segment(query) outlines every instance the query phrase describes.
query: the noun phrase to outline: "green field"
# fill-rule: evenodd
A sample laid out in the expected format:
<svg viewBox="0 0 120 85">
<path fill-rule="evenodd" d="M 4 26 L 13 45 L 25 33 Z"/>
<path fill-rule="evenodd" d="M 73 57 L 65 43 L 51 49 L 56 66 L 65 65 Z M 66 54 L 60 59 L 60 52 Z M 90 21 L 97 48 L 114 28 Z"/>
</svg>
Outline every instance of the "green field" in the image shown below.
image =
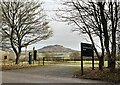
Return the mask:
<svg viewBox="0 0 120 85">
<path fill-rule="evenodd" d="M 68 64 L 68 65 L 71 65 L 72 64 L 72 65 L 81 65 L 81 61 L 60 61 L 58 62 L 58 61 L 44 61 L 44 65 L 54 65 L 54 64 Z M 83 61 L 83 65 L 84 65 L 84 67 L 92 67 L 92 61 Z M 14 65 L 15 63 L 14 61 L 4 61 L 2 62 L 2 65 Z M 31 63 L 36 65 L 43 65 L 43 61 L 35 61 Z M 98 67 L 99 64 L 99 61 L 94 61 L 94 65 L 95 65 L 95 67 Z M 26 62 L 21 62 L 19 63 L 20 65 L 28 64 L 27 60 Z M 107 67 L 107 61 L 104 61 L 104 67 Z M 116 61 L 116 67 L 118 67 L 118 63 L 120 63 L 120 61 Z M 117 62 L 119 62 L 117 63 Z M 119 66 L 120 66 L 120 65 Z"/>
</svg>

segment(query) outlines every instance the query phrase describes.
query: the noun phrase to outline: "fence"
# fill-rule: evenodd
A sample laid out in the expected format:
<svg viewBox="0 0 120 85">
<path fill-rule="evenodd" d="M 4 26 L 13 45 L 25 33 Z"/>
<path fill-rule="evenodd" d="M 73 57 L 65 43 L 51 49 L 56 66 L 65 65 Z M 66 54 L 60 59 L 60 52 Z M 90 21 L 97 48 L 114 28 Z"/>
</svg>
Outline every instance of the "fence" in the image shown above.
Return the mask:
<svg viewBox="0 0 120 85">
<path fill-rule="evenodd" d="M 71 62 L 81 61 L 80 57 L 78 60 L 78 58 L 76 59 L 67 58 L 61 57 L 43 57 L 41 58 L 37 58 L 36 60 L 32 60 L 32 63 L 30 64 L 36 64 L 40 65 L 49 64 L 55 64 L 66 63 L 70 63 L 68 62 L 72 63 Z M 2 65 L 14 65 L 15 64 L 15 60 L 3 60 L 2 63 Z M 19 62 L 19 64 L 29 64 L 29 59 L 20 59 Z M 86 58 L 88 57 L 84 58 L 84 61 L 91 61 L 91 58 Z M 95 61 L 98 61 L 97 57 L 96 59 L 95 57 Z"/>
<path fill-rule="evenodd" d="M 40 65 L 47 64 L 54 64 L 63 63 L 71 61 L 80 61 L 80 59 L 73 59 L 61 57 L 42 57 L 44 58 L 39 58 L 35 60 L 32 60 L 32 64 L 36 64 Z M 11 65 L 15 64 L 15 60 L 3 60 L 2 63 L 2 65 Z M 29 60 L 27 59 L 20 59 L 19 62 L 19 64 L 29 64 Z"/>
</svg>

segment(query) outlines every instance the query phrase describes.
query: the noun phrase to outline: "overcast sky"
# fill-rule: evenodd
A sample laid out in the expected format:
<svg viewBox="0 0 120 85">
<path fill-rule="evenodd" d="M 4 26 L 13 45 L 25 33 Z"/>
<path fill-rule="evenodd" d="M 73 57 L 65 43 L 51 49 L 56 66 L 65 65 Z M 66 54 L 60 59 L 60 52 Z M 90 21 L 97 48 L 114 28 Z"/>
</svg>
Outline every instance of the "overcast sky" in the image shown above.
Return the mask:
<svg viewBox="0 0 120 85">
<path fill-rule="evenodd" d="M 52 29 L 54 34 L 52 35 L 54 36 L 46 40 L 38 42 L 37 43 L 30 46 L 28 46 L 28 49 L 32 50 L 33 46 L 34 47 L 37 49 L 41 48 L 45 46 L 52 45 L 57 45 L 55 44 L 60 45 L 64 45 L 62 46 L 67 47 L 75 50 L 79 50 L 79 43 L 84 42 L 85 42 L 85 41 L 82 36 L 77 33 L 73 33 L 71 30 L 73 27 L 69 25 L 67 25 L 67 24 L 63 22 L 58 22 L 53 20 L 51 21 L 50 21 L 49 25 Z M 55 12 L 53 11 L 51 11 L 57 9 L 59 5 L 56 1 L 57 0 L 44 0 L 45 3 L 44 6 L 43 6 L 46 11 L 46 15 L 47 14 L 49 19 L 50 19 L 54 18 L 55 14 Z"/>
</svg>

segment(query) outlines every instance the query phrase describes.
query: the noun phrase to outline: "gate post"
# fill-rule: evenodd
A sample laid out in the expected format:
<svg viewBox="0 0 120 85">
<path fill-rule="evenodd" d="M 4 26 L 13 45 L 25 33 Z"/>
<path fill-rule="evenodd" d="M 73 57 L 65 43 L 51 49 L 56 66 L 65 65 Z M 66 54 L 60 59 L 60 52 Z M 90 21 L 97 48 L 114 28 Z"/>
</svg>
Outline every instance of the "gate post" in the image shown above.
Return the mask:
<svg viewBox="0 0 120 85">
<path fill-rule="evenodd" d="M 32 54 L 33 53 L 29 52 L 29 64 L 32 64 Z"/>
</svg>

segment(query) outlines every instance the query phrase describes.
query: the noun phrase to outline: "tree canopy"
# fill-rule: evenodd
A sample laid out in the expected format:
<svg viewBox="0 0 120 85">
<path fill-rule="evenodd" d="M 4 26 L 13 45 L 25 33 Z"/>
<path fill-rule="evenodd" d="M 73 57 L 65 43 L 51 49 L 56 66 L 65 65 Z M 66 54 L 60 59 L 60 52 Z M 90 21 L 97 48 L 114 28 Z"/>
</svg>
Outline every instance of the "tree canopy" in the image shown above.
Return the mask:
<svg viewBox="0 0 120 85">
<path fill-rule="evenodd" d="M 106 1 L 104 0 L 100 1 L 94 0 L 86 0 L 88 1 L 80 0 L 64 0 L 61 2 L 63 6 L 64 7 L 59 9 L 59 13 L 57 13 L 58 16 L 62 21 L 67 22 L 70 24 L 74 25 L 76 27 L 73 30 L 73 31 L 77 31 L 83 34 L 87 34 L 88 35 L 90 40 L 93 45 L 95 51 L 98 57 L 99 61 L 99 67 L 102 71 L 102 66 L 104 61 L 105 51 L 108 58 L 108 68 L 109 66 L 110 70 L 114 70 L 115 69 L 116 51 L 116 33 L 119 28 L 118 29 L 118 24 L 120 17 L 120 7 L 119 0 L 110 0 Z M 96 48 L 97 46 L 94 40 L 95 36 L 96 37 L 99 39 L 98 42 L 100 46 L 101 50 L 101 55 L 99 54 L 97 49 Z"/>
<path fill-rule="evenodd" d="M 35 43 L 39 41 L 47 39 L 52 36 L 52 31 L 49 27 L 48 24 L 50 23 L 46 20 L 46 16 L 42 7 L 42 4 L 44 3 L 31 2 L 23 1 L 25 2 L 13 1 L 6 2 L 2 1 L 4 2 L 0 2 L 1 11 L 2 19 L 1 18 L 2 25 L 2 30 L 0 31 L 2 34 L 2 43 L 3 47 L 7 47 L 12 48 L 16 55 L 16 64 L 18 63 L 18 59 L 19 59 L 21 52 L 21 48 L 22 48 Z"/>
</svg>

